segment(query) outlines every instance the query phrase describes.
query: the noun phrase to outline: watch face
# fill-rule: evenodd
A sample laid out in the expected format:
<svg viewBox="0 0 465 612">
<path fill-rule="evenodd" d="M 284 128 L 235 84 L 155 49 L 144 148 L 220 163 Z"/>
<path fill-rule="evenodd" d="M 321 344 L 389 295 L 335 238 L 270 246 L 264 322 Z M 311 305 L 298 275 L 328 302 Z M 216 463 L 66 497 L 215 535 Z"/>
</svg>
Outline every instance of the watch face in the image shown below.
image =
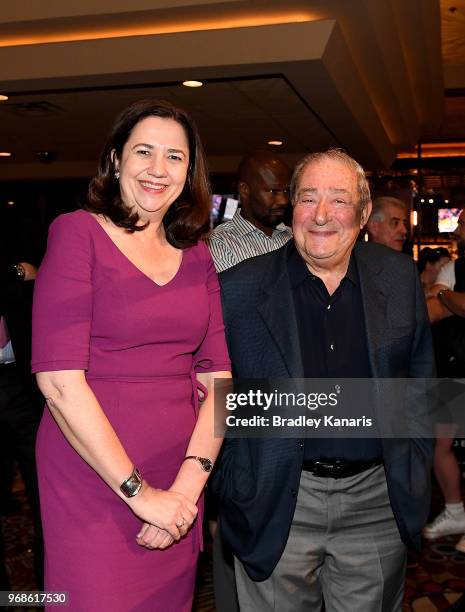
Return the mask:
<svg viewBox="0 0 465 612">
<path fill-rule="evenodd" d="M 183 459 L 186 460 L 194 460 L 200 463 L 201 468 L 206 472 L 211 472 L 213 468 L 213 463 L 210 459 L 202 457 L 196 456 L 188 456 Z"/>
<path fill-rule="evenodd" d="M 206 458 L 202 458 L 201 461 L 203 468 L 206 472 L 211 472 L 213 465 L 212 461 Z"/>
<path fill-rule="evenodd" d="M 24 278 L 25 276 L 25 271 L 24 267 L 20 264 L 16 264 L 14 267 L 16 271 L 17 276 L 20 278 Z"/>
</svg>

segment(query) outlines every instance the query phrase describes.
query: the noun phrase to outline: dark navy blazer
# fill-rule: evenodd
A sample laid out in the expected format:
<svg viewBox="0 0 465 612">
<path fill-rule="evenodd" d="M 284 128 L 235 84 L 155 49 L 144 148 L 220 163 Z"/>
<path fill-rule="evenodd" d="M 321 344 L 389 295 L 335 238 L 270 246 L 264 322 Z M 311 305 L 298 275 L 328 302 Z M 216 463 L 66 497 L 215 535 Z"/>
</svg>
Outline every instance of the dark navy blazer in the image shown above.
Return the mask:
<svg viewBox="0 0 465 612">
<path fill-rule="evenodd" d="M 270 438 L 266 439 L 227 439 L 211 486 L 219 499 L 222 535 L 253 580 L 265 580 L 272 572 L 284 550 L 294 513 L 303 459 L 303 440 Z M 220 275 L 227 338 L 235 378 L 302 378 L 303 374 L 297 325 L 286 263 L 291 242 L 278 250 L 243 262 Z M 429 324 L 424 299 L 415 264 L 410 258 L 391 249 L 373 243 L 357 243 L 354 249 L 360 279 L 371 371 L 375 378 L 431 378 L 434 374 L 434 362 Z M 429 511 L 430 477 L 433 442 L 431 438 L 416 437 L 399 439 L 387 438 L 382 440 L 384 462 L 391 503 L 402 539 L 406 544 L 418 546 L 421 532 Z M 413 415 L 412 423 L 422 421 Z"/>
</svg>

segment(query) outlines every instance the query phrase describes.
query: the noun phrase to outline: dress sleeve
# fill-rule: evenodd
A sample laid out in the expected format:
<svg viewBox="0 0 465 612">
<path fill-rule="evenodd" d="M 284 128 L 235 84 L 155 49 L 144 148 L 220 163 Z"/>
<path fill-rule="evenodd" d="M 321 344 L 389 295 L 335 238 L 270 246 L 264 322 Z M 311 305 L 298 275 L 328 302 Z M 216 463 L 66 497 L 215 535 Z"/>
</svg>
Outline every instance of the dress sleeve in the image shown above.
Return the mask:
<svg viewBox="0 0 465 612">
<path fill-rule="evenodd" d="M 218 278 L 210 253 L 205 245 L 200 244 L 205 254 L 206 276 L 209 304 L 210 315 L 208 327 L 204 338 L 200 346 L 194 355 L 194 370 L 197 372 L 208 372 L 231 371 L 231 366 L 226 343 Z"/>
<path fill-rule="evenodd" d="M 46 254 L 38 273 L 35 285 L 33 311 L 32 366 L 32 372 L 66 370 L 87 370 L 89 365 L 89 351 L 92 308 L 92 284 L 93 246 L 89 230 L 75 213 L 59 216 L 50 227 Z"/>
</svg>

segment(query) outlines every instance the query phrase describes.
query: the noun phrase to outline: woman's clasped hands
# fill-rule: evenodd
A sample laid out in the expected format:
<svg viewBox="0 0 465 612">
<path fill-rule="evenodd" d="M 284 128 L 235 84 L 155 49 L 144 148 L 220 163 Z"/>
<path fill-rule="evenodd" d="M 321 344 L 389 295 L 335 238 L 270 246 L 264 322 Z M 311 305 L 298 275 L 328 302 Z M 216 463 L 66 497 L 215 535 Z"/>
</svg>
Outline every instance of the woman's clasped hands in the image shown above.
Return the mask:
<svg viewBox="0 0 465 612">
<path fill-rule="evenodd" d="M 165 549 L 187 534 L 196 518 L 198 510 L 195 504 L 179 491 L 154 489 L 145 483 L 141 491 L 134 499 L 133 512 L 145 522 L 135 539 L 138 544 L 149 549 Z"/>
</svg>

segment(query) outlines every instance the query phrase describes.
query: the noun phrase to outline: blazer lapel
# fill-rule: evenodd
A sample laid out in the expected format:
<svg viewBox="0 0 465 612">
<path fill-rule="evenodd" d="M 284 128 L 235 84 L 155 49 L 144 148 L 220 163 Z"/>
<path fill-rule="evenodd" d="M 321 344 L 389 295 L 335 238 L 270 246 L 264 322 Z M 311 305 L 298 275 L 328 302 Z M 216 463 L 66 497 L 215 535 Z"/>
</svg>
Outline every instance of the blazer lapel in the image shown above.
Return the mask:
<svg viewBox="0 0 465 612">
<path fill-rule="evenodd" d="M 303 378 L 303 368 L 298 330 L 294 307 L 292 289 L 290 285 L 287 269 L 287 257 L 293 241 L 291 239 L 284 248 L 279 250 L 271 265 L 262 279 L 261 288 L 262 294 L 257 307 L 258 311 L 269 331 L 281 354 L 285 365 L 291 378 Z"/>
<path fill-rule="evenodd" d="M 373 377 L 381 377 L 385 374 L 381 358 L 387 326 L 387 305 L 390 288 L 383 280 L 382 269 L 382 264 L 377 258 L 370 258 L 363 248 L 363 244 L 357 243 L 354 252 L 358 270 L 364 313 L 369 359 Z"/>
</svg>

